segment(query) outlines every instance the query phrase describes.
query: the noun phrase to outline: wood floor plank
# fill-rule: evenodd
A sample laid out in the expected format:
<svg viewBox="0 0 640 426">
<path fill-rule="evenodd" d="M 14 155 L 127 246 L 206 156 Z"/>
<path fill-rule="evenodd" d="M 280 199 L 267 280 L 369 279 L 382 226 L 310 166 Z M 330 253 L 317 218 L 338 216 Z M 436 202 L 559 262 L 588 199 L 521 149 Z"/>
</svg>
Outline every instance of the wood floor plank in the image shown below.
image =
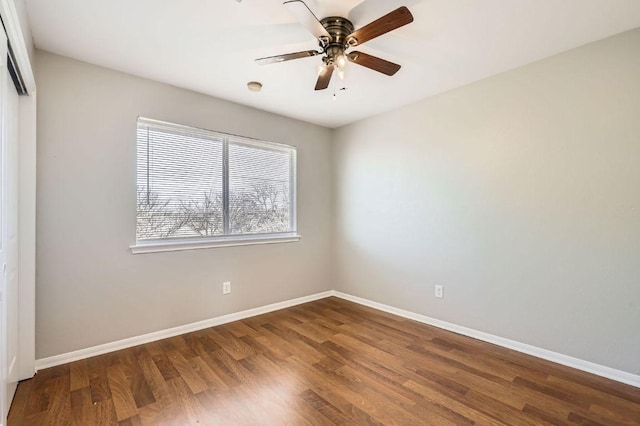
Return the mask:
<svg viewBox="0 0 640 426">
<path fill-rule="evenodd" d="M 156 364 L 151 358 L 143 358 L 139 360 L 141 372 L 144 377 L 155 400 L 160 406 L 168 406 L 171 401 L 169 394 L 169 389 L 167 384 Z"/>
<path fill-rule="evenodd" d="M 349 424 L 348 416 L 332 404 L 323 398 L 311 389 L 307 389 L 301 393 L 302 399 L 308 403 L 315 410 L 334 424 Z"/>
<path fill-rule="evenodd" d="M 428 418 L 435 424 L 450 425 L 470 425 L 474 423 L 472 420 L 457 412 L 447 407 L 427 402 L 416 393 L 400 384 L 389 380 L 385 380 L 384 376 L 378 375 L 372 370 L 368 369 L 357 369 L 346 366 L 340 369 L 341 374 L 350 377 L 354 380 L 367 383 L 373 389 L 378 393 L 384 394 L 390 401 L 412 414 L 416 417 L 421 419 Z"/>
<path fill-rule="evenodd" d="M 107 373 L 108 383 L 112 398 L 117 420 L 120 421 L 127 419 L 137 414 L 137 409 L 134 396 L 130 388 L 124 369 L 121 365 L 115 365 L 107 367 Z"/>
<path fill-rule="evenodd" d="M 141 426 L 143 425 L 141 417 L 138 414 L 136 415 L 121 421 L 117 424 L 120 426 Z"/>
<path fill-rule="evenodd" d="M 70 423 L 71 413 L 71 402 L 69 396 L 70 378 L 67 374 L 50 380 L 50 386 L 48 391 L 50 403 L 47 411 L 51 417 L 57 419 L 62 424 L 66 424 Z"/>
<path fill-rule="evenodd" d="M 213 352 L 202 355 L 201 358 L 222 381 L 224 383 L 220 387 L 225 386 L 228 388 L 232 388 L 243 383 L 233 370 L 229 368 L 223 360 L 228 358 L 216 356 L 216 354 L 225 351 L 221 347 Z M 216 389 L 214 385 L 214 390 Z"/>
<path fill-rule="evenodd" d="M 139 409 L 139 414 L 142 425 L 179 425 L 183 415 L 180 407 L 173 391 L 168 394 L 170 394 L 172 398 L 170 404 L 162 404 L 159 402 L 153 403 Z"/>
<path fill-rule="evenodd" d="M 192 394 L 196 394 L 209 388 L 207 384 L 184 357 L 180 351 L 176 350 L 171 350 L 167 355 L 170 362 L 179 374 L 179 376 L 189 388 Z M 178 378 L 176 376 L 173 380 Z"/>
<path fill-rule="evenodd" d="M 35 382 L 34 380 L 28 380 L 20 383 L 15 393 L 8 417 L 8 422 L 12 424 L 20 424 L 24 423 L 24 419 L 27 414 L 27 407 L 30 397 L 35 396 L 32 392 Z"/>
<path fill-rule="evenodd" d="M 153 357 L 153 360 L 159 370 L 166 381 L 170 380 L 174 378 L 180 377 L 180 374 L 164 352 Z M 172 350 L 176 351 L 172 346 Z"/>
<path fill-rule="evenodd" d="M 206 425 L 362 425 L 530 425 L 640 425 L 640 389 L 429 326 L 337 298 L 328 298 L 242 320 L 39 371 L 35 377 L 19 384 L 9 415 L 8 425 L 125 425 L 129 426 Z"/>
<path fill-rule="evenodd" d="M 523 412 L 528 414 L 535 418 L 537 418 L 549 424 L 556 425 L 567 425 L 569 424 L 567 420 L 569 413 L 568 413 L 563 417 L 559 417 L 550 413 L 548 410 L 539 408 L 533 405 L 525 404 L 525 406 L 522 410 Z"/>
<path fill-rule="evenodd" d="M 90 386 L 89 380 L 88 367 L 86 360 L 80 360 L 70 364 L 70 390 L 72 391 Z"/>
<path fill-rule="evenodd" d="M 210 355 L 224 366 L 226 372 L 232 376 L 240 385 L 255 383 L 257 384 L 256 378 L 243 365 L 243 364 L 234 358 L 224 349 L 219 350 Z"/>
<path fill-rule="evenodd" d="M 255 354 L 252 348 L 246 345 L 243 341 L 228 330 L 219 330 L 218 333 L 219 337 L 216 341 L 224 350 L 236 360 L 240 360 Z"/>
<path fill-rule="evenodd" d="M 99 356 L 88 359 L 87 363 L 89 371 L 89 379 L 92 402 L 100 402 L 111 398 L 111 391 L 108 384 L 107 373 L 106 369 L 107 361 L 106 357 L 102 356 Z"/>
<path fill-rule="evenodd" d="M 71 425 L 76 426 L 84 426 L 92 423 L 92 405 L 90 388 L 88 386 L 83 388 L 72 390 L 70 394 L 71 414 Z"/>
<path fill-rule="evenodd" d="M 433 404 L 447 408 L 455 412 L 460 414 L 466 418 L 483 425 L 502 425 L 503 423 L 472 408 L 457 399 L 448 396 L 429 386 L 425 386 L 410 380 L 403 385 L 406 387 L 414 391 L 426 401 Z"/>
<path fill-rule="evenodd" d="M 153 403 L 157 401 L 156 400 L 149 384 L 145 377 L 143 373 L 139 373 L 135 375 L 128 377 L 127 380 L 137 408 L 140 408 Z"/>
<path fill-rule="evenodd" d="M 212 424 L 228 425 L 238 425 L 251 424 L 250 420 L 252 419 L 249 412 L 252 408 L 244 409 L 240 405 L 239 400 L 231 391 L 225 392 L 216 392 L 213 390 L 207 390 L 195 396 L 199 401 L 202 407 L 206 409 L 207 420 Z"/>
<path fill-rule="evenodd" d="M 198 356 L 189 360 L 190 364 L 194 370 L 207 384 L 207 388 L 215 391 L 220 392 L 225 390 L 229 388 L 222 378 L 214 371 L 204 359 Z"/>
<path fill-rule="evenodd" d="M 27 415 L 22 419 L 20 423 L 15 423 L 22 426 L 26 426 L 45 425 L 49 423 L 50 414 L 46 411 L 42 412 L 31 414 Z"/>
<path fill-rule="evenodd" d="M 32 384 L 32 388 L 27 400 L 25 411 L 25 417 L 31 415 L 46 411 L 48 410 L 50 401 L 47 389 L 50 380 L 47 376 L 43 375 L 39 379 Z M 20 384 L 18 388 L 22 385 Z"/>
<path fill-rule="evenodd" d="M 565 379 L 553 376 L 549 376 L 545 382 L 557 389 L 572 393 L 581 397 L 595 405 L 615 411 L 627 417 L 640 419 L 640 405 L 634 403 L 627 399 L 621 398 L 617 395 L 607 393 L 604 389 L 587 387 L 584 384 L 572 382 Z"/>
<path fill-rule="evenodd" d="M 93 403 L 93 425 L 117 425 L 118 423 L 117 419 L 114 405 L 112 399 L 106 399 Z M 57 423 L 53 421 L 49 424 L 58 424 L 62 425 L 65 423 Z"/>
<path fill-rule="evenodd" d="M 193 395 L 192 390 L 183 379 L 182 377 L 177 377 L 169 381 L 178 402 L 181 407 L 184 414 L 184 418 L 188 420 L 188 424 L 199 424 L 197 423 L 205 424 L 207 419 L 206 411 L 202 406 L 197 398 Z"/>
<path fill-rule="evenodd" d="M 368 414 L 373 418 L 385 424 L 392 424 L 397 421 L 400 424 L 420 424 L 420 420 L 409 411 L 400 409 L 400 404 L 393 400 L 398 395 L 391 395 L 387 392 L 384 393 L 376 392 L 369 383 L 358 380 L 351 375 L 345 373 L 343 368 L 336 370 L 331 370 L 322 369 L 321 371 L 324 378 L 337 389 L 341 390 L 340 394 L 352 404 Z M 317 363 L 314 367 L 318 368 L 320 367 Z"/>
</svg>

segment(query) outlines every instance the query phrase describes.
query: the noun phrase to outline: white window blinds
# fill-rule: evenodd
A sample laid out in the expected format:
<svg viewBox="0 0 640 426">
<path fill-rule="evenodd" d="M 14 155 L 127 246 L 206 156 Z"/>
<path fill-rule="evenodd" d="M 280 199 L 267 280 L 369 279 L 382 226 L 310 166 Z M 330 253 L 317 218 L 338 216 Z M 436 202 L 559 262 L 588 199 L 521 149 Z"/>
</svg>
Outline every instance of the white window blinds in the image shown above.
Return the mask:
<svg viewBox="0 0 640 426">
<path fill-rule="evenodd" d="M 295 148 L 222 133 L 182 126 L 139 117 L 137 124 L 137 220 L 136 233 L 137 241 L 200 239 L 223 239 L 227 236 L 287 234 L 295 232 Z"/>
</svg>

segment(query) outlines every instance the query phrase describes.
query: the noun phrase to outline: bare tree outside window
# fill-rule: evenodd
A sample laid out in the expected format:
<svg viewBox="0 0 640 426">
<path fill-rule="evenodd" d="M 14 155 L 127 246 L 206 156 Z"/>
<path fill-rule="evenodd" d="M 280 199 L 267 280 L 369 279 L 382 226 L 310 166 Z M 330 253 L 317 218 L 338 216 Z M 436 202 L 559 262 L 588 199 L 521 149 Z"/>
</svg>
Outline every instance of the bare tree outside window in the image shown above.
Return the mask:
<svg viewBox="0 0 640 426">
<path fill-rule="evenodd" d="M 184 221 L 177 212 L 172 212 L 168 207 L 170 200 L 161 200 L 158 195 L 146 190 L 143 188 L 138 188 L 137 193 L 137 239 L 159 239 L 171 237 L 179 229 L 184 225 Z"/>
<path fill-rule="evenodd" d="M 169 238 L 187 229 L 201 237 L 218 236 L 224 234 L 223 213 L 223 201 L 222 194 L 204 193 L 203 197 L 178 203 L 160 199 L 156 194 L 148 193 L 142 187 L 138 192 L 138 239 L 160 239 Z M 289 223 L 288 191 L 270 184 L 254 185 L 252 192 L 230 194 L 229 211 L 231 234 L 287 232 Z M 180 205 L 179 209 L 171 208 L 170 205 Z"/>
<path fill-rule="evenodd" d="M 235 193 L 231 195 L 230 204 L 230 222 L 231 234 L 286 232 L 289 226 L 289 212 L 288 191 L 283 185 L 279 187 L 271 183 L 264 182 L 252 185 L 250 192 Z"/>
<path fill-rule="evenodd" d="M 221 193 L 215 194 L 210 192 L 204 194 L 203 198 L 189 201 L 182 204 L 182 214 L 184 217 L 184 225 L 201 237 L 212 236 L 224 234 L 223 215 L 223 198 Z"/>
</svg>

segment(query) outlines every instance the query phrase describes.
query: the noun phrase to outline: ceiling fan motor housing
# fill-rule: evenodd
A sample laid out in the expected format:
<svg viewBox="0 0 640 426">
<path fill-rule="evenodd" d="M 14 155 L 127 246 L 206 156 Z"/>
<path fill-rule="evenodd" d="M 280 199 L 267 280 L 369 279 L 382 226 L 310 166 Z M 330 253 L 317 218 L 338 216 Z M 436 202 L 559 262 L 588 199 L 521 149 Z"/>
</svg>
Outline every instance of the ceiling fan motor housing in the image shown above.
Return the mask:
<svg viewBox="0 0 640 426">
<path fill-rule="evenodd" d="M 326 56 L 323 60 L 328 65 L 333 65 L 336 61 L 337 57 L 344 54 L 345 49 L 351 46 L 351 41 L 346 38 L 354 31 L 354 26 L 348 19 L 340 17 L 327 17 L 320 21 L 323 26 L 330 35 L 331 39 L 325 42 L 320 38 L 320 44 Z"/>
</svg>

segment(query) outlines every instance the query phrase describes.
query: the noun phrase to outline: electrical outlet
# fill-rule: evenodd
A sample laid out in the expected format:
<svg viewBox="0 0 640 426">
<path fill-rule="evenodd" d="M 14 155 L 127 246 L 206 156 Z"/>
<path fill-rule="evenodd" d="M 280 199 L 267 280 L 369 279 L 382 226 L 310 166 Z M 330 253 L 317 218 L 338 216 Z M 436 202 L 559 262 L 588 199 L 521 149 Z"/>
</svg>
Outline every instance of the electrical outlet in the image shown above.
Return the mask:
<svg viewBox="0 0 640 426">
<path fill-rule="evenodd" d="M 231 293 L 231 282 L 229 281 L 227 282 L 223 282 L 223 294 L 227 294 Z"/>
<path fill-rule="evenodd" d="M 444 296 L 444 289 L 442 285 L 435 285 L 435 297 L 437 298 L 441 298 L 441 300 Z"/>
</svg>

